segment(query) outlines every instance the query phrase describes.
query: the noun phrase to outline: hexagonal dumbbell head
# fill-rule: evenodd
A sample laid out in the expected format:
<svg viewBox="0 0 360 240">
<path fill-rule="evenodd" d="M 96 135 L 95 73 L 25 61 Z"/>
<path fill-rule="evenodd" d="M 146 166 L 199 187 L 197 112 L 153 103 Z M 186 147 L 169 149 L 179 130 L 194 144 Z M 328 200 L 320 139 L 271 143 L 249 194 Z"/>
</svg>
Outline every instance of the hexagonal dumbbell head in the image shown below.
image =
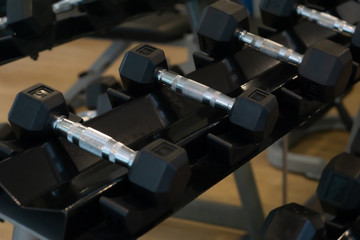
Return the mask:
<svg viewBox="0 0 360 240">
<path fill-rule="evenodd" d="M 323 171 L 318 185 L 317 192 L 318 197 L 324 210 L 329 213 L 340 217 L 344 217 L 349 220 L 352 218 L 356 218 L 360 213 L 360 159 L 347 153 L 341 153 L 332 159 Z"/>
<path fill-rule="evenodd" d="M 52 132 L 52 122 L 54 115 L 61 116 L 61 115 L 68 116 L 69 114 L 63 95 L 59 92 L 43 84 L 37 84 L 17 94 L 16 98 L 9 113 L 8 119 L 17 137 L 29 139 L 38 138 L 43 139 L 49 136 Z"/>
<path fill-rule="evenodd" d="M 248 30 L 249 26 L 248 18 L 246 8 L 241 5 L 227 0 L 219 1 L 211 5 L 205 9 L 198 29 L 198 36 L 200 49 L 217 57 L 223 57 L 232 54 L 241 49 L 242 45 L 235 39 L 235 32 L 237 28 Z"/>
<path fill-rule="evenodd" d="M 348 83 L 352 70 L 352 57 L 349 49 L 343 46 L 328 40 L 322 40 L 307 50 L 298 69 L 299 75 L 307 80 L 306 82 L 305 91 L 310 97 L 322 101 L 328 101 L 332 100 L 343 93 Z"/>
<path fill-rule="evenodd" d="M 187 184 L 191 174 L 186 151 L 182 148 L 163 139 L 158 139 L 138 152 L 134 162 L 130 170 L 128 177 L 130 182 L 134 183 L 133 185 L 136 191 L 159 205 L 173 203 L 183 192 Z"/>
<path fill-rule="evenodd" d="M 265 25 L 281 30 L 285 29 L 295 24 L 298 18 L 295 11 L 296 0 L 261 0 L 259 5 L 263 22 Z"/>
<path fill-rule="evenodd" d="M 320 214 L 310 209 L 304 207 L 295 203 L 291 203 L 275 209 L 270 212 L 266 218 L 261 230 L 261 239 L 266 240 L 284 239 L 291 240 L 304 240 L 313 239 L 317 231 L 323 228 L 324 224 Z"/>
<path fill-rule="evenodd" d="M 126 53 L 122 62 L 119 69 L 119 73 L 121 78 L 123 82 L 124 87 L 128 89 L 130 93 L 141 94 L 148 93 L 154 90 L 158 87 L 158 83 L 155 78 L 155 74 L 157 69 L 168 69 L 168 67 L 165 56 L 164 52 L 160 49 L 144 44 L 146 45 L 140 45 L 132 49 Z"/>
<path fill-rule="evenodd" d="M 232 109 L 229 114 L 229 120 L 234 124 L 240 127 L 242 131 L 242 135 L 246 135 L 246 137 L 250 140 L 258 141 L 269 135 L 273 129 L 277 121 L 279 113 L 279 109 L 277 100 L 275 96 L 262 90 L 256 88 L 252 88 L 244 92 L 239 96 L 236 99 Z"/>
<path fill-rule="evenodd" d="M 34 0 L 10 0 L 11 4 L 7 4 L 7 10 L 8 26 L 13 30 L 17 37 L 26 38 L 32 38 L 41 36 L 44 32 L 51 28 L 55 20 L 55 16 L 52 10 L 52 1 Z"/>
<path fill-rule="evenodd" d="M 0 17 L 5 17 L 6 15 L 6 10 L 7 0 L 0 0 Z"/>
</svg>

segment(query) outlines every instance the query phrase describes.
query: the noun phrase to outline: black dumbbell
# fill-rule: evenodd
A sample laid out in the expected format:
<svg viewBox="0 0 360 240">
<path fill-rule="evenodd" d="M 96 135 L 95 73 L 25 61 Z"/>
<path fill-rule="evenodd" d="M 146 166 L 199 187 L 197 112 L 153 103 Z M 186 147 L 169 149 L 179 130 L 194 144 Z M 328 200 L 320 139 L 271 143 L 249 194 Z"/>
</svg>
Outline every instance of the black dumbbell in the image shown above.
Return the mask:
<svg viewBox="0 0 360 240">
<path fill-rule="evenodd" d="M 264 240 L 305 240 L 314 239 L 324 226 L 322 219 L 321 214 L 295 203 L 291 203 L 275 209 L 271 211 L 265 220 L 261 230 L 261 239 Z"/>
<path fill-rule="evenodd" d="M 42 138 L 55 134 L 65 137 L 69 141 L 77 145 L 81 148 L 109 161 L 129 168 L 128 179 L 132 184 L 136 192 L 147 197 L 157 204 L 170 204 L 174 202 L 184 190 L 190 177 L 190 169 L 186 152 L 183 148 L 162 139 L 159 139 L 149 144 L 139 151 L 134 151 L 123 144 L 104 134 L 96 130 L 71 121 L 67 119 L 68 113 L 63 95 L 59 92 L 49 87 L 42 84 L 37 84 L 19 93 L 18 94 L 9 113 L 9 120 L 16 135 L 29 141 L 34 141 L 41 136 Z"/>
<path fill-rule="evenodd" d="M 1 29 L 10 28 L 18 38 L 35 38 L 40 36 L 51 29 L 55 20 L 55 16 L 52 10 L 52 5 L 51 1 L 45 0 L 8 0 L 6 7 L 7 7 L 6 13 L 8 17 L 2 18 L 0 26 Z"/>
<path fill-rule="evenodd" d="M 275 96 L 260 89 L 252 88 L 244 92 L 236 98 L 232 98 L 209 87 L 187 78 L 172 72 L 168 70 L 168 68 L 164 52 L 160 49 L 154 47 L 147 44 L 141 44 L 126 53 L 119 69 L 120 76 L 124 84 L 139 91 L 139 89 L 143 89 L 142 92 L 150 92 L 161 85 L 163 85 L 180 94 L 194 100 L 228 112 L 230 121 L 240 129 L 253 140 L 257 141 L 268 135 L 272 130 L 276 123 L 278 116 L 278 104 Z"/>
<path fill-rule="evenodd" d="M 247 22 L 248 20 L 245 7 L 230 1 L 219 1 L 209 6 L 204 12 L 198 31 L 198 35 L 200 46 L 202 50 L 219 57 L 227 56 L 232 54 L 244 44 L 270 57 L 298 66 L 298 73 L 307 82 L 304 82 L 305 93 L 312 98 L 322 101 L 329 101 L 342 94 L 348 83 L 352 70 L 352 57 L 349 49 L 328 40 L 324 40 L 319 42 L 309 49 L 302 55 L 280 44 L 253 34 L 247 32 Z"/>
<path fill-rule="evenodd" d="M 340 4 L 336 6 L 336 12 L 339 17 L 344 20 L 351 24 L 355 24 L 360 23 L 360 14 L 359 16 L 360 8 L 360 1 L 356 2 L 357 1 L 347 1 L 345 2 Z"/>
<path fill-rule="evenodd" d="M 360 213 L 360 158 L 354 156 L 347 153 L 341 153 L 332 159 L 323 171 L 319 183 L 317 190 L 317 194 L 323 209 L 327 212 L 337 217 L 348 219 L 356 219 Z"/>
<path fill-rule="evenodd" d="M 350 24 L 345 21 L 324 12 L 318 11 L 296 3 L 296 0 L 260 0 L 260 8 L 263 20 L 266 25 L 279 29 L 284 29 L 292 25 L 297 19 L 297 17 L 302 17 L 308 20 L 316 23 L 321 26 L 342 34 L 352 36 L 352 45 L 357 48 L 360 48 L 360 22 L 355 26 Z"/>
<path fill-rule="evenodd" d="M 45 33 L 52 29 L 55 21 L 55 15 L 69 11 L 77 7 L 81 8 L 81 10 L 92 14 L 103 15 L 107 15 L 117 10 L 119 5 L 121 5 L 119 1 L 115 0 L 62 0 L 52 4 L 52 1 L 46 0 L 11 0 L 6 6 L 6 17 L 0 18 L 0 30 L 8 28 L 12 30 L 16 37 L 30 39 L 40 37 Z"/>
</svg>

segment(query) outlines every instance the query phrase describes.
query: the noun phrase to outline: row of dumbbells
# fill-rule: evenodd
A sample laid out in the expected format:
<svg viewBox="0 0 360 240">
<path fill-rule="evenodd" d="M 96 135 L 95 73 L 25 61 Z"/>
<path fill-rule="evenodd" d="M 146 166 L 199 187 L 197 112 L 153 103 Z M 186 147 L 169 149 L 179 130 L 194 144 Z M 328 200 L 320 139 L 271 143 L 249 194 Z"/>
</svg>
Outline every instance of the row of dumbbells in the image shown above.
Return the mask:
<svg viewBox="0 0 360 240">
<path fill-rule="evenodd" d="M 3 15 L 0 19 L 0 30 L 10 30 L 16 37 L 26 39 L 32 39 L 41 37 L 52 29 L 56 20 L 56 15 L 70 11 L 76 7 L 78 7 L 81 11 L 99 15 L 103 14 L 107 14 L 109 15 L 118 9 L 120 5 L 115 1 L 82 0 L 62 0 L 52 4 L 52 1 L 34 0 L 11 0 L 2 3 L 7 10 L 1 14 Z"/>
<path fill-rule="evenodd" d="M 123 13 L 124 1 L 116 0 L 61 0 L 57 1 L 45 0 L 4 0 L 0 2 L 0 9 L 4 9 L 0 13 L 0 30 L 10 30 L 14 36 L 24 39 L 30 39 L 39 38 L 46 34 L 54 28 L 54 23 L 57 21 L 58 15 L 69 12 L 75 9 L 82 13 L 84 13 L 98 17 L 108 17 L 112 15 L 125 14 Z M 159 1 L 139 0 L 135 3 L 131 3 L 129 0 L 131 6 L 135 9 L 144 11 L 148 11 L 160 9 L 170 6 L 176 3 L 176 1 L 158 2 Z M 65 17 L 61 17 L 58 19 L 62 19 Z M 94 18 L 94 23 L 97 21 Z M 134 13 L 139 12 L 135 10 Z"/>
<path fill-rule="evenodd" d="M 332 159 L 323 171 L 317 190 L 317 196 L 321 204 L 323 211 L 328 214 L 324 221 L 321 214 L 308 208 L 294 203 L 285 205 L 270 212 L 263 225 L 261 233 L 262 239 L 267 240 L 287 239 L 288 240 L 312 239 L 319 240 L 327 239 L 356 240 L 360 239 L 360 157 L 346 153 L 341 153 Z"/>
<path fill-rule="evenodd" d="M 160 139 L 139 151 L 134 151 L 123 144 L 100 132 L 69 119 L 69 112 L 63 97 L 61 93 L 47 86 L 40 84 L 25 90 L 18 95 L 9 114 L 9 120 L 17 137 L 29 141 L 46 138 L 52 135 L 60 135 L 82 148 L 100 157 L 129 168 L 129 180 L 133 184 L 135 192 L 147 196 L 157 204 L 172 203 L 184 190 L 191 174 L 190 168 L 185 150 L 170 142 Z M 321 42 L 307 51 L 304 56 L 267 39 L 248 33 L 248 20 L 244 6 L 228 1 L 221 1 L 212 5 L 205 11 L 199 30 L 199 37 L 202 49 L 217 56 L 224 53 L 231 54 L 242 47 L 243 42 L 267 55 L 290 63 L 299 65 L 299 74 L 304 81 L 304 92 L 311 92 L 308 96 L 324 101 L 330 101 L 341 94 L 345 88 L 351 73 L 352 62 L 350 52 L 347 48 L 326 40 Z M 120 75 L 129 92 L 148 93 L 159 87 L 164 86 L 183 96 L 227 112 L 236 133 L 242 133 L 248 136 L 250 141 L 260 141 L 271 133 L 277 121 L 278 115 L 278 104 L 275 96 L 260 89 L 247 89 L 237 97 L 233 98 L 192 80 L 169 71 L 163 51 L 147 44 L 142 44 L 127 53 L 119 69 Z"/>
<path fill-rule="evenodd" d="M 10 28 L 17 37 L 28 38 L 40 37 L 45 32 L 52 28 L 57 14 L 63 13 L 71 10 L 77 6 L 82 11 L 97 15 L 110 15 L 116 13 L 121 5 L 121 1 L 80 0 L 62 0 L 52 4 L 52 1 L 34 0 L 10 0 L 8 4 L 3 2 L 6 6 L 6 15 L 0 19 L 0 29 Z M 286 28 L 294 24 L 297 15 L 302 16 L 323 26 L 337 31 L 342 34 L 353 35 L 352 42 L 353 46 L 359 49 L 360 41 L 360 37 L 359 28 L 337 18 L 322 12 L 307 8 L 303 5 L 297 4 L 295 0 L 287 1 L 265 0 L 260 3 L 261 12 L 265 24 L 280 29 Z M 245 31 L 247 26 L 240 26 Z"/>
<path fill-rule="evenodd" d="M 278 1 L 276 0 L 261 0 L 259 5 L 262 17 L 263 23 L 278 30 L 285 30 L 291 28 L 295 23 L 301 19 L 313 22 L 320 26 L 330 30 L 332 30 L 351 39 L 351 43 L 350 45 L 354 58 L 358 60 L 360 48 L 360 21 L 358 21 L 356 25 L 351 24 L 346 21 L 325 12 L 319 11 L 313 8 L 310 8 L 304 5 L 300 4 L 295 0 Z"/>
</svg>

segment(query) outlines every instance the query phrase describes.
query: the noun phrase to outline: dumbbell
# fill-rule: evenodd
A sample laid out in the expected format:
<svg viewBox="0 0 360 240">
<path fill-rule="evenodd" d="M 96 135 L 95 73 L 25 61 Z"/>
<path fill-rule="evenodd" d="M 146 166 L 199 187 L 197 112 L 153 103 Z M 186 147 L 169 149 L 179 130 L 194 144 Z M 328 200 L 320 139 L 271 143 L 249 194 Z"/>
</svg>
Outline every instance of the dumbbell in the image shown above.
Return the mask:
<svg viewBox="0 0 360 240">
<path fill-rule="evenodd" d="M 352 36 L 352 45 L 357 48 L 360 48 L 360 22 L 356 26 L 348 23 L 347 22 L 329 14 L 309 8 L 303 5 L 296 3 L 296 0 L 260 0 L 260 8 L 264 24 L 282 30 L 292 25 L 297 19 L 297 17 L 303 17 L 308 20 L 312 21 L 321 26 L 334 31 L 341 34 L 345 35 Z"/>
<path fill-rule="evenodd" d="M 75 7 L 80 4 L 81 0 L 63 0 L 52 4 L 52 1 L 46 0 L 11 0 L 6 6 L 6 16 L 0 17 L 0 30 L 3 30 L 7 28 L 11 29 L 17 37 L 24 38 L 33 38 L 41 36 L 45 32 L 51 29 L 55 20 L 55 14 L 56 14 L 72 10 Z"/>
<path fill-rule="evenodd" d="M 328 40 L 324 40 L 319 42 L 310 48 L 302 55 L 280 44 L 253 34 L 248 32 L 248 19 L 245 7 L 231 1 L 223 0 L 210 5 L 204 12 L 198 30 L 199 45 L 202 50 L 217 57 L 223 57 L 233 54 L 244 45 L 257 50 L 263 54 L 281 61 L 298 66 L 298 74 L 305 80 L 304 85 L 304 92 L 310 97 L 322 101 L 329 101 L 342 94 L 348 83 L 352 70 L 352 57 L 349 49 Z"/>
<path fill-rule="evenodd" d="M 258 141 L 270 134 L 276 123 L 278 116 L 278 104 L 275 96 L 260 89 L 255 88 L 251 88 L 241 94 L 237 98 L 232 98 L 222 93 L 188 78 L 184 77 L 173 72 L 169 71 L 164 52 L 162 50 L 147 44 L 141 44 L 126 53 L 119 69 L 120 76 L 124 85 L 128 85 L 128 90 L 135 89 L 143 93 L 150 92 L 162 85 L 179 94 L 194 100 L 228 112 L 230 122 L 233 124 L 250 140 Z"/>
<path fill-rule="evenodd" d="M 318 232 L 324 227 L 324 223 L 320 214 L 310 209 L 295 203 L 291 203 L 277 208 L 271 211 L 266 218 L 262 226 L 260 234 L 260 238 L 263 240 L 280 240 L 284 239 L 289 240 L 303 240 L 314 239 Z"/>
<path fill-rule="evenodd" d="M 7 28 L 11 29 L 17 37 L 22 38 L 28 39 L 35 38 L 41 36 L 52 28 L 55 20 L 55 14 L 56 14 L 70 10 L 79 4 L 80 0 L 63 0 L 53 4 L 48 0 L 11 0 L 6 6 L 6 16 L 0 18 L 0 30 L 3 30 Z"/>
<path fill-rule="evenodd" d="M 357 218 L 360 214 L 360 158 L 354 156 L 347 153 L 341 153 L 332 159 L 324 169 L 321 176 L 317 190 L 317 194 L 323 210 L 337 217 L 340 217 L 348 220 Z"/>
<path fill-rule="evenodd" d="M 120 4 L 118 0 L 62 0 L 52 4 L 52 2 L 48 0 L 11 0 L 7 6 L 7 11 L 6 9 L 7 17 L 0 17 L 0 30 L 3 30 L 7 28 L 11 29 L 17 37 L 28 39 L 39 37 L 52 28 L 55 21 L 55 15 L 69 11 L 77 7 L 81 8 L 82 11 L 89 12 L 93 14 L 103 15 L 111 13 L 117 10 L 117 8 Z"/>
<path fill-rule="evenodd" d="M 7 16 L 1 19 L 0 29 L 10 28 L 18 38 L 35 38 L 40 36 L 52 28 L 55 17 L 54 13 L 52 11 L 52 5 L 51 1 L 47 0 L 8 0 L 6 7 L 7 8 L 6 12 Z"/>
<path fill-rule="evenodd" d="M 67 107 L 63 95 L 54 89 L 42 84 L 37 84 L 17 94 L 16 98 L 9 113 L 9 120 L 17 137 L 29 141 L 35 141 L 39 138 L 46 138 L 52 135 L 63 136 L 69 141 L 75 144 L 81 148 L 113 163 L 118 164 L 129 168 L 128 178 L 132 185 L 135 192 L 143 196 L 159 205 L 173 203 L 180 195 L 184 190 L 190 177 L 190 169 L 186 151 L 180 147 L 163 139 L 159 139 L 146 146 L 139 151 L 135 151 L 110 137 L 98 131 L 67 119 L 68 115 Z"/>
</svg>

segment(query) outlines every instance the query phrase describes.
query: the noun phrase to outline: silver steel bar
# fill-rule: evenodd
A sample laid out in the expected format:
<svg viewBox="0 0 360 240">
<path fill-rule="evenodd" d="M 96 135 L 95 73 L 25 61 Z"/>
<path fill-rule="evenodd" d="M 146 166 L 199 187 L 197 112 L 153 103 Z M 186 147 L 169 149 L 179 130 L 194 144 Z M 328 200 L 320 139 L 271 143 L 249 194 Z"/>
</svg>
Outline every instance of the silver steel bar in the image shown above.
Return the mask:
<svg viewBox="0 0 360 240">
<path fill-rule="evenodd" d="M 291 49 L 284 46 L 280 44 L 265 38 L 255 35 L 244 30 L 240 30 L 238 29 L 235 34 L 239 40 L 243 42 L 248 46 L 252 48 L 257 50 L 263 54 L 281 61 L 283 61 L 297 66 L 300 65 L 303 59 L 303 55 L 300 54 Z"/>
<path fill-rule="evenodd" d="M 306 6 L 302 5 L 298 4 L 300 5 L 297 5 L 296 10 L 297 14 L 308 19 L 309 20 L 314 22 L 318 24 L 319 25 L 332 30 L 336 32 L 348 35 L 352 35 L 355 33 L 356 27 L 356 26 L 347 23 L 347 22 L 336 17 L 326 13 L 318 11 L 314 9 L 307 8 Z"/>
<path fill-rule="evenodd" d="M 7 24 L 7 17 L 1 17 L 0 20 L 0 30 L 2 30 L 6 28 Z"/>
<path fill-rule="evenodd" d="M 131 167 L 134 161 L 137 152 L 129 148 L 120 142 L 115 140 L 109 136 L 102 133 L 92 128 L 83 126 L 82 124 L 73 122 L 67 119 L 63 116 L 57 118 L 53 123 L 53 128 L 55 132 L 67 138 L 67 140 L 77 145 L 81 148 L 95 155 L 103 158 L 115 163 Z"/>
<path fill-rule="evenodd" d="M 74 8 L 83 0 L 63 0 L 53 4 L 53 12 L 56 14 L 72 10 Z"/>
<path fill-rule="evenodd" d="M 228 96 L 205 85 L 199 83 L 195 81 L 184 77 L 175 73 L 169 71 L 165 69 L 157 71 L 156 77 L 162 84 L 176 92 L 182 95 L 197 101 L 203 103 L 207 104 L 213 107 L 227 111 L 231 110 L 235 101 L 235 99 Z"/>
</svg>

